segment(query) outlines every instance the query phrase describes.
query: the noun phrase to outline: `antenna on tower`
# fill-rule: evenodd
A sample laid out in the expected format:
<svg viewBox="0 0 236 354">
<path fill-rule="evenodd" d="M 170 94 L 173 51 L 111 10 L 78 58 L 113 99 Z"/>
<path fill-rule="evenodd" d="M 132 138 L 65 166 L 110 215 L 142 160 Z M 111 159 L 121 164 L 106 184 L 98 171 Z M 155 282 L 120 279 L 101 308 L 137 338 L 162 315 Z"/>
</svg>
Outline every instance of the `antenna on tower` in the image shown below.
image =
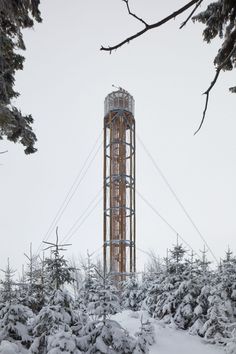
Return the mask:
<svg viewBox="0 0 236 354">
<path fill-rule="evenodd" d="M 112 84 L 112 88 L 113 87 L 121 91 L 128 93 L 128 91 L 127 91 L 121 87 L 119 86 L 115 86 L 117 85 Z"/>
</svg>

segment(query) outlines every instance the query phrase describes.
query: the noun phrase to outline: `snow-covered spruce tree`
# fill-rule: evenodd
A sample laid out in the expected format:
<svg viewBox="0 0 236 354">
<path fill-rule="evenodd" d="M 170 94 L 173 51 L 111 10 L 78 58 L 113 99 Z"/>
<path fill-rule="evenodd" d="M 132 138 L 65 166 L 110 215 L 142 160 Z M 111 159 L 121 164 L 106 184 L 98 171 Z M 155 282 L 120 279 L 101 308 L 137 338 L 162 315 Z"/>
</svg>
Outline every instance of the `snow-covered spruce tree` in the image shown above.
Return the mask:
<svg viewBox="0 0 236 354">
<path fill-rule="evenodd" d="M 34 24 L 34 21 L 41 22 L 39 7 L 39 0 L 23 0 L 16 2 L 13 0 L 6 1 L 2 0 L 0 2 L 0 20 L 1 24 L 0 33 L 0 74 L 1 78 L 0 83 L 0 140 L 4 137 L 13 142 L 20 142 L 25 148 L 25 153 L 28 154 L 36 151 L 34 145 L 36 141 L 36 137 L 32 130 L 33 119 L 31 115 L 25 116 L 15 107 L 12 105 L 12 101 L 19 95 L 14 89 L 15 77 L 16 71 L 23 70 L 23 63 L 25 58 L 18 52 L 26 49 L 24 44 L 22 30 L 26 28 L 32 28 Z"/>
<path fill-rule="evenodd" d="M 190 334 L 197 334 L 203 336 L 202 328 L 207 319 L 207 312 L 209 307 L 209 303 L 208 299 L 210 295 L 214 276 L 212 271 L 211 273 L 209 267 L 210 263 L 207 259 L 207 252 L 205 245 L 202 252 L 202 258 L 196 261 L 198 264 L 199 270 L 200 272 L 197 277 L 197 281 L 200 288 L 200 293 L 196 300 L 196 305 L 194 309 L 193 317 L 192 322 L 193 323 L 190 328 Z"/>
<path fill-rule="evenodd" d="M 0 347 L 0 354 L 21 354 L 19 347 L 14 343 L 8 342 L 10 341 L 3 340 L 2 342 L 1 340 Z"/>
<path fill-rule="evenodd" d="M 86 262 L 83 262 L 82 266 L 84 273 L 84 278 L 82 282 L 81 288 L 79 290 L 78 298 L 79 306 L 81 310 L 86 312 L 90 315 L 93 315 L 96 306 L 95 302 L 96 304 L 99 298 L 98 293 L 99 284 L 101 283 L 101 279 L 99 278 L 97 273 L 95 270 L 95 266 L 92 261 L 91 256 L 88 252 Z"/>
<path fill-rule="evenodd" d="M 193 319 L 193 323 L 189 330 L 191 334 L 198 335 L 203 337 L 204 335 L 204 331 L 203 327 L 205 323 L 207 320 L 207 315 L 209 307 L 209 297 L 211 293 L 212 289 L 211 282 L 210 284 L 211 280 L 209 277 L 209 284 L 203 284 L 199 295 L 196 300 L 196 307 L 194 308 Z"/>
<path fill-rule="evenodd" d="M 183 281 L 187 279 L 184 271 L 185 271 L 188 263 L 184 260 L 184 256 L 186 252 L 181 244 L 179 244 L 177 239 L 177 243 L 170 252 L 170 256 L 168 262 L 168 267 L 166 270 L 166 275 L 160 285 L 159 289 L 159 293 L 156 300 L 156 305 L 153 311 L 152 316 L 157 318 L 162 319 L 167 323 L 172 322 L 174 316 L 179 305 L 181 300 L 176 293 L 180 285 Z"/>
<path fill-rule="evenodd" d="M 214 61 L 218 74 L 221 70 L 226 71 L 232 70 L 235 66 L 236 62 L 236 34 L 236 6 L 234 1 L 228 0 L 220 0 L 218 1 L 213 1 L 208 5 L 207 9 L 201 12 L 192 19 L 202 23 L 206 26 L 203 32 L 203 38 L 208 44 L 214 39 L 218 37 L 223 40 L 223 42 L 220 47 Z M 229 89 L 233 92 L 236 92 L 236 86 Z"/>
<path fill-rule="evenodd" d="M 25 277 L 25 281 L 27 285 L 27 294 L 26 298 L 27 304 L 32 310 L 36 314 L 40 311 L 43 306 L 45 302 L 46 293 L 45 288 L 44 264 L 44 260 L 39 257 L 39 255 L 34 255 L 32 251 L 32 244 L 30 244 L 30 249 L 29 254 L 25 254 L 26 260 L 27 258 Z"/>
<path fill-rule="evenodd" d="M 44 260 L 41 260 L 41 258 L 32 254 L 32 246 L 30 246 L 30 251 L 29 255 L 25 254 L 27 260 L 26 267 L 26 271 L 23 267 L 21 278 L 18 283 L 17 291 L 19 300 L 21 298 L 21 303 L 27 306 L 36 314 L 40 311 L 44 304 L 46 300 L 47 293 L 48 293 L 46 284 L 45 283 L 44 264 Z"/>
<path fill-rule="evenodd" d="M 120 326 L 116 321 L 110 319 L 109 316 L 115 313 L 120 309 L 119 300 L 116 294 L 116 290 L 112 285 L 111 276 L 108 274 L 103 274 L 99 273 L 100 283 L 96 290 L 97 292 L 97 300 L 92 302 L 91 307 L 94 308 L 93 315 L 86 326 L 84 326 L 78 339 L 78 346 L 81 352 L 93 354 L 97 353 L 104 354 L 110 353 L 113 354 L 132 354 L 135 344 L 135 340 L 129 335 L 127 331 Z"/>
<path fill-rule="evenodd" d="M 236 327 L 235 314 L 235 293 L 236 279 L 235 272 L 236 268 L 235 261 L 230 250 L 226 251 L 226 257 L 221 264 L 219 268 L 215 273 L 215 276 L 212 283 L 211 293 L 208 299 L 209 303 L 209 307 L 207 312 L 206 321 L 201 331 L 202 335 L 210 342 L 215 343 L 220 342 L 225 342 L 227 338 L 230 338 L 232 330 Z"/>
<path fill-rule="evenodd" d="M 219 274 L 219 281 L 218 285 L 221 297 L 227 305 L 229 314 L 229 319 L 232 324 L 236 321 L 236 261 L 235 257 L 232 256 L 232 253 L 229 248 L 226 253 L 225 257 L 222 262 L 222 266 L 220 267 Z"/>
<path fill-rule="evenodd" d="M 218 291 L 212 288 L 212 293 L 209 297 L 209 308 L 207 312 L 207 319 L 201 330 L 202 334 L 204 334 L 204 338 L 209 342 L 214 344 L 215 343 L 224 343 L 224 338 L 229 338 L 230 336 L 228 316 L 227 309 L 224 302 L 217 293 Z"/>
<path fill-rule="evenodd" d="M 52 256 L 53 257 L 45 259 L 45 272 L 50 275 L 52 287 L 48 302 L 40 311 L 36 317 L 33 326 L 33 330 L 34 340 L 29 350 L 29 353 L 34 354 L 60 353 L 64 351 L 66 353 L 74 354 L 78 353 L 76 341 L 76 337 L 73 332 L 73 328 L 76 327 L 78 320 L 77 312 L 74 306 L 74 301 L 68 292 L 64 287 L 64 285 L 72 282 L 71 270 L 63 256 L 60 255 L 60 251 L 65 249 L 58 242 L 58 234 L 56 243 L 50 245 Z"/>
<path fill-rule="evenodd" d="M 141 326 L 139 331 L 135 333 L 135 335 L 137 338 L 137 339 L 133 353 L 134 354 L 148 354 L 149 352 L 149 347 L 153 344 L 155 343 L 155 339 L 154 328 L 150 321 L 148 320 L 145 322 L 142 321 L 142 318 L 141 321 Z"/>
<path fill-rule="evenodd" d="M 14 283 L 13 278 L 14 272 L 10 266 L 9 259 L 5 272 L 4 270 L 5 278 L 2 282 L 2 299 L 3 301 L 0 312 L 0 342 L 4 340 L 10 342 L 17 344 L 20 348 L 22 346 L 28 348 L 32 340 L 31 336 L 29 334 L 29 328 L 28 323 L 29 319 L 33 318 L 33 313 L 28 307 L 23 305 L 17 297 L 17 292 L 13 289 Z"/>
<path fill-rule="evenodd" d="M 152 256 L 150 260 L 145 269 L 142 279 L 141 289 L 145 296 L 142 304 L 142 308 L 148 311 L 151 316 L 152 316 L 155 310 L 157 302 L 157 299 L 162 292 L 162 283 L 168 274 L 168 270 L 169 254 L 167 249 L 167 256 L 162 264 L 158 258 L 156 262 L 156 257 Z"/>
<path fill-rule="evenodd" d="M 199 261 L 194 260 L 192 252 L 191 259 L 186 261 L 185 269 L 183 271 L 182 275 L 183 279 L 179 285 L 178 290 L 177 288 L 175 292 L 176 304 L 176 308 L 175 313 L 173 316 L 174 323 L 181 329 L 186 329 L 192 326 L 194 322 L 194 311 L 196 307 L 197 303 L 197 299 L 200 294 L 202 285 L 201 278 L 201 272 L 199 266 Z"/>
<path fill-rule="evenodd" d="M 98 277 L 97 278 L 97 285 L 94 289 L 93 296 L 87 306 L 89 314 L 92 314 L 96 318 L 107 318 L 107 316 L 115 314 L 121 311 L 120 302 L 118 295 L 118 291 L 112 278 L 110 274 L 101 273 L 94 267 L 94 273 L 96 273 Z"/>
<path fill-rule="evenodd" d="M 234 328 L 229 339 L 227 340 L 226 341 L 226 345 L 225 350 L 226 354 L 235 354 L 236 352 L 236 329 Z"/>
<path fill-rule="evenodd" d="M 0 285 L 1 283 L 1 303 L 2 303 L 13 300 L 16 296 L 16 292 L 14 288 L 14 284 L 13 278 L 16 272 L 17 271 L 11 268 L 9 258 L 7 260 L 7 265 L 5 270 L 1 269 L 1 270 L 4 274 L 4 280 L 1 280 Z"/>
<path fill-rule="evenodd" d="M 121 304 L 122 308 L 127 309 L 129 309 L 133 311 L 137 311 L 140 310 L 142 303 L 143 297 L 143 293 L 140 285 L 135 275 L 132 276 L 128 277 L 126 281 L 124 281 L 122 285 L 122 289 L 121 300 L 122 298 Z"/>
</svg>

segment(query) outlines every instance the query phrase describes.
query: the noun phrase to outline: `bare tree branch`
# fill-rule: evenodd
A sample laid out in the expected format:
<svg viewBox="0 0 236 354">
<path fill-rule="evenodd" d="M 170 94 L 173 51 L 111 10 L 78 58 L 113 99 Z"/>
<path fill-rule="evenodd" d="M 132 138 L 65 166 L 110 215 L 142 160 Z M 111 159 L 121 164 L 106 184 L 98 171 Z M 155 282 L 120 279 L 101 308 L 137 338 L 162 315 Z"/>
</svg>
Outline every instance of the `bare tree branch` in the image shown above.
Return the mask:
<svg viewBox="0 0 236 354">
<path fill-rule="evenodd" d="M 194 13 L 195 13 L 197 9 L 201 4 L 203 1 L 204 0 L 199 0 L 195 7 L 194 8 L 191 12 L 190 14 L 185 21 L 181 24 L 180 29 L 182 29 L 192 17 Z"/>
<path fill-rule="evenodd" d="M 198 133 L 202 126 L 205 119 L 205 117 L 208 106 L 209 97 L 211 89 L 213 88 L 217 80 L 221 70 L 221 68 L 217 68 L 215 76 L 209 87 L 203 94 L 207 95 L 206 96 L 205 105 L 203 113 L 202 119 L 198 128 L 195 132 L 194 135 L 196 135 Z"/>
<path fill-rule="evenodd" d="M 236 50 L 236 45 L 234 45 L 233 48 L 229 54 L 222 63 L 216 70 L 215 76 L 214 76 L 213 80 L 208 88 L 203 94 L 207 95 L 206 96 L 205 105 L 203 113 L 202 119 L 198 128 L 194 134 L 195 135 L 198 133 L 202 126 L 204 122 L 208 106 L 209 96 L 212 89 L 216 83 L 220 73 L 224 66 L 232 56 Z"/>
<path fill-rule="evenodd" d="M 117 49 L 124 45 L 124 44 L 128 43 L 133 40 L 142 35 L 146 32 L 153 29 L 161 26 L 172 19 L 173 19 L 179 15 L 187 10 L 195 4 L 199 2 L 199 0 L 192 0 L 182 7 L 174 12 L 172 14 L 157 22 L 149 25 L 142 19 L 137 16 L 131 12 L 129 7 L 128 0 L 122 0 L 125 2 L 130 15 L 134 17 L 145 25 L 144 29 L 131 36 L 126 38 L 126 39 L 119 43 L 115 45 L 110 47 L 110 46 L 107 47 L 101 46 L 100 50 L 104 51 L 108 51 L 111 53 L 112 51 Z"/>
<path fill-rule="evenodd" d="M 129 5 L 129 0 L 121 0 L 125 2 L 127 7 L 128 13 L 136 19 L 144 24 L 146 28 L 148 26 L 147 22 L 146 22 L 141 18 L 139 17 L 135 14 L 131 12 Z"/>
</svg>

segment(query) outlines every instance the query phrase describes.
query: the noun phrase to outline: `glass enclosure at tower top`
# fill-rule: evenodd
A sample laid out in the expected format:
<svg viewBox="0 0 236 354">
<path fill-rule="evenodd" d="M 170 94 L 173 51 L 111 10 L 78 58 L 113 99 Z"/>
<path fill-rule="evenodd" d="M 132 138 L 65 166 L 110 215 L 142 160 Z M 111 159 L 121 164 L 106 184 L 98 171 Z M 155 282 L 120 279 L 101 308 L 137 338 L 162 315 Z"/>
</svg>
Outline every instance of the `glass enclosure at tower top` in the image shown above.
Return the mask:
<svg viewBox="0 0 236 354">
<path fill-rule="evenodd" d="M 134 116 L 134 110 L 135 102 L 133 97 L 125 90 L 121 88 L 119 88 L 119 90 L 111 92 L 105 99 L 104 106 L 104 110 L 105 116 L 111 111 L 120 109 L 125 110 L 132 113 Z"/>
</svg>

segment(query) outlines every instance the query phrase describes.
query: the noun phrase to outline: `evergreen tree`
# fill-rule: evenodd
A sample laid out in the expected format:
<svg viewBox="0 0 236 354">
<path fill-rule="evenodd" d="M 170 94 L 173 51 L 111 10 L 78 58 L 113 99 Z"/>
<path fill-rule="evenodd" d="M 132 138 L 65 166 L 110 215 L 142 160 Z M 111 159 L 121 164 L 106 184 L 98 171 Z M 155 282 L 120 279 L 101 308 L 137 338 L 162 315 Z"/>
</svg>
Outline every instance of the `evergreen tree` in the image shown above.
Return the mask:
<svg viewBox="0 0 236 354">
<path fill-rule="evenodd" d="M 47 242 L 52 253 L 52 258 L 45 258 L 45 264 L 46 272 L 50 275 L 51 283 L 51 294 L 49 297 L 48 303 L 42 308 L 36 317 L 33 326 L 33 330 L 34 340 L 29 351 L 32 354 L 45 354 L 51 351 L 51 353 L 58 353 L 62 345 L 66 353 L 77 353 L 75 336 L 73 332 L 73 328 L 77 328 L 79 318 L 78 318 L 73 299 L 64 287 L 64 284 L 70 284 L 73 280 L 71 273 L 71 268 L 67 265 L 67 261 L 60 255 L 60 251 L 63 251 L 65 246 L 58 243 L 58 232 L 55 244 Z M 61 337 L 61 343 L 58 341 Z"/>
<path fill-rule="evenodd" d="M 31 115 L 24 116 L 17 108 L 12 105 L 12 100 L 20 95 L 14 89 L 15 77 L 16 71 L 24 69 L 23 68 L 24 57 L 19 52 L 19 50 L 25 50 L 25 45 L 23 39 L 22 30 L 26 28 L 32 28 L 34 24 L 34 21 L 41 22 L 41 18 L 39 8 L 39 0 L 23 0 L 19 1 L 9 0 L 0 0 L 0 20 L 1 24 L 0 35 L 0 140 L 4 137 L 13 142 L 20 142 L 25 148 L 25 153 L 28 154 L 36 151 L 34 145 L 36 141 L 36 137 L 32 130 L 33 119 Z"/>
<path fill-rule="evenodd" d="M 134 349 L 133 354 L 148 354 L 149 352 L 149 347 L 153 344 L 155 343 L 154 327 L 153 326 L 148 319 L 145 323 L 141 319 L 141 327 L 139 331 L 135 334 L 137 338 L 137 341 Z"/>
<path fill-rule="evenodd" d="M 125 309 L 129 309 L 133 311 L 137 311 L 140 310 L 143 298 L 143 295 L 142 290 L 139 283 L 138 282 L 137 278 L 134 276 L 130 276 L 132 277 L 128 277 L 126 281 L 122 284 L 122 292 L 121 296 L 122 302 L 122 307 Z"/>
<path fill-rule="evenodd" d="M 29 319 L 33 318 L 33 313 L 28 307 L 23 305 L 17 297 L 17 292 L 13 290 L 14 283 L 13 279 L 14 271 L 10 266 L 9 260 L 5 271 L 3 271 L 5 275 L 5 279 L 2 283 L 3 288 L 2 293 L 2 298 L 3 302 L 0 311 L 0 342 L 4 340 L 28 347 L 32 340 L 31 336 L 29 334 L 29 330 L 28 323 Z"/>
<path fill-rule="evenodd" d="M 57 342 L 60 337 L 64 338 L 66 343 L 70 341 L 75 344 L 75 337 L 73 333 L 73 328 L 76 327 L 77 323 L 79 319 L 77 313 L 77 312 L 74 308 L 74 302 L 72 298 L 66 290 L 62 289 L 55 289 L 49 300 L 48 304 L 44 306 L 36 317 L 34 322 L 33 329 L 34 341 L 30 348 L 30 353 L 35 354 L 46 354 L 49 350 L 57 348 L 61 344 Z"/>
<path fill-rule="evenodd" d="M 80 333 L 80 337 L 78 339 L 78 346 L 81 351 L 87 353 L 98 353 L 105 354 L 109 353 L 113 354 L 117 353 L 118 354 L 132 353 L 135 343 L 134 339 L 129 335 L 127 331 L 122 328 L 116 321 L 109 319 L 110 315 L 114 314 L 120 309 L 119 300 L 116 294 L 116 290 L 112 282 L 111 276 L 106 274 L 102 274 L 97 271 L 100 279 L 99 285 L 96 289 L 96 301 L 92 298 L 92 303 L 88 303 L 88 308 L 93 308 L 92 317 L 82 329 Z"/>
<path fill-rule="evenodd" d="M 84 312 L 86 312 L 90 315 L 94 315 L 95 307 L 96 307 L 95 302 L 96 304 L 99 298 L 98 293 L 99 284 L 101 283 L 101 282 L 96 271 L 95 270 L 95 266 L 91 260 L 91 256 L 88 252 L 87 254 L 87 259 L 85 264 L 83 264 L 84 276 L 84 280 L 82 281 L 82 285 L 79 291 L 78 302 L 79 300 L 79 305 L 80 309 Z"/>
<path fill-rule="evenodd" d="M 228 71 L 232 70 L 235 66 L 236 60 L 236 53 L 235 49 L 236 43 L 235 35 L 236 29 L 236 6 L 234 1 L 226 0 L 220 0 L 218 1 L 214 1 L 208 5 L 207 9 L 201 12 L 192 19 L 202 23 L 206 26 L 203 32 L 203 38 L 208 44 L 217 37 L 223 40 L 223 42 L 220 47 L 214 61 L 218 74 L 221 70 Z M 232 92 L 236 92 L 236 86 L 230 89 Z"/>
<path fill-rule="evenodd" d="M 172 320 L 180 303 L 181 298 L 177 296 L 179 287 L 182 282 L 186 279 L 185 271 L 187 264 L 184 260 L 184 256 L 186 252 L 181 244 L 178 243 L 178 236 L 177 238 L 177 243 L 170 252 L 170 257 L 168 263 L 168 267 L 166 275 L 163 280 L 160 286 L 160 290 L 156 300 L 156 305 L 152 315 L 158 318 L 163 320 L 168 323 L 172 322 Z"/>
<path fill-rule="evenodd" d="M 159 262 L 153 261 L 153 257 L 152 257 L 147 269 L 144 273 L 141 288 L 145 295 L 142 305 L 142 307 L 148 311 L 151 316 L 153 315 L 156 308 L 157 300 L 162 293 L 162 284 L 168 274 L 169 252 L 167 248 L 167 256 L 164 260 L 166 265 L 161 264 L 159 260 L 157 261 Z M 156 261 L 156 256 L 155 259 Z"/>
<path fill-rule="evenodd" d="M 229 325 L 227 313 L 227 309 L 224 303 L 216 291 L 216 292 L 212 294 L 209 298 L 209 308 L 207 314 L 207 320 L 203 326 L 202 333 L 204 333 L 204 337 L 208 342 L 213 343 L 223 343 L 223 338 L 229 338 L 230 334 L 228 326 Z"/>
<path fill-rule="evenodd" d="M 226 341 L 226 349 L 225 347 L 226 354 L 235 354 L 236 352 L 236 330 L 234 329 L 231 334 L 230 338 Z"/>
<path fill-rule="evenodd" d="M 194 321 L 194 310 L 197 304 L 197 298 L 201 291 L 200 271 L 198 262 L 193 259 L 193 252 L 190 261 L 186 261 L 186 265 L 185 269 L 183 273 L 183 279 L 175 293 L 176 301 L 177 299 L 176 311 L 173 317 L 175 323 L 178 327 L 182 329 L 186 329 L 193 325 Z"/>
<path fill-rule="evenodd" d="M 32 311 L 37 314 L 41 309 L 45 303 L 46 299 L 46 295 L 47 291 L 46 290 L 44 266 L 44 259 L 41 260 L 39 256 L 33 254 L 32 249 L 32 245 L 31 243 L 29 255 L 25 254 L 27 260 L 26 267 L 26 271 L 24 276 L 24 280 L 22 283 L 25 289 L 24 293 L 21 297 L 24 304 L 31 308 Z"/>
<path fill-rule="evenodd" d="M 207 314 L 209 307 L 209 300 L 208 300 L 212 290 L 213 277 L 213 273 L 209 269 L 210 262 L 207 259 L 207 251 L 204 244 L 203 252 L 201 250 L 202 255 L 202 259 L 198 260 L 199 268 L 200 272 L 196 280 L 200 288 L 200 292 L 196 300 L 196 305 L 194 309 L 193 318 L 193 323 L 190 329 L 190 334 L 197 334 L 204 337 L 203 326 L 207 319 Z"/>
<path fill-rule="evenodd" d="M 59 354 L 63 353 L 68 354 L 78 354 L 82 353 L 77 349 L 77 339 L 75 335 L 70 331 L 63 331 L 63 330 L 48 338 L 48 350 L 47 354 Z"/>
</svg>

